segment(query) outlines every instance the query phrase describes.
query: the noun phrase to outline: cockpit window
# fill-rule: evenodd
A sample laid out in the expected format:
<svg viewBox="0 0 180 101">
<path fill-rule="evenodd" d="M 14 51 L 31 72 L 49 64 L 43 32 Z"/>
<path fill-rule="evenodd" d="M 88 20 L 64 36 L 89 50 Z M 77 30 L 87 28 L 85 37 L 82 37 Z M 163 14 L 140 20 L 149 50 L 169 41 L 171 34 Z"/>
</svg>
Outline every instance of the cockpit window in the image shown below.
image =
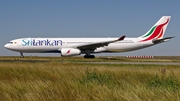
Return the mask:
<svg viewBox="0 0 180 101">
<path fill-rule="evenodd" d="M 8 44 L 13 44 L 13 42 L 8 42 Z"/>
</svg>

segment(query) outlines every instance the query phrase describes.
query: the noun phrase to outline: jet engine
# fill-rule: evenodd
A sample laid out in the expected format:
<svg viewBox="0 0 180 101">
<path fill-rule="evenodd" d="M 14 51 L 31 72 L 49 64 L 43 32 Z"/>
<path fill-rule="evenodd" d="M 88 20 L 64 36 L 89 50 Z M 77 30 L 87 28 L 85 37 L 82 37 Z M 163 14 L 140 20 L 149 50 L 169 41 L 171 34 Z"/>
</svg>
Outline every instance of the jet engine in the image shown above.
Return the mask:
<svg viewBox="0 0 180 101">
<path fill-rule="evenodd" d="M 71 56 L 80 55 L 81 53 L 82 52 L 78 49 L 74 48 L 64 48 L 62 49 L 61 50 L 61 56 Z"/>
</svg>

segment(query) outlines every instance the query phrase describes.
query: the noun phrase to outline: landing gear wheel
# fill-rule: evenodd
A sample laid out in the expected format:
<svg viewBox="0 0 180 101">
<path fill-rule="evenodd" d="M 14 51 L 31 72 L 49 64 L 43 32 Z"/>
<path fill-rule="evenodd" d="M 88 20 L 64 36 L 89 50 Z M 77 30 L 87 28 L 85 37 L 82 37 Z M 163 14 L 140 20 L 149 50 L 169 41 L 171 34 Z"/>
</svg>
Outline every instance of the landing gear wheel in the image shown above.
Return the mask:
<svg viewBox="0 0 180 101">
<path fill-rule="evenodd" d="M 95 58 L 95 56 L 93 55 L 85 55 L 84 58 Z"/>
<path fill-rule="evenodd" d="M 88 55 L 84 55 L 84 58 L 88 58 Z"/>
<path fill-rule="evenodd" d="M 90 55 L 90 58 L 95 58 L 95 56 L 94 55 Z"/>
</svg>

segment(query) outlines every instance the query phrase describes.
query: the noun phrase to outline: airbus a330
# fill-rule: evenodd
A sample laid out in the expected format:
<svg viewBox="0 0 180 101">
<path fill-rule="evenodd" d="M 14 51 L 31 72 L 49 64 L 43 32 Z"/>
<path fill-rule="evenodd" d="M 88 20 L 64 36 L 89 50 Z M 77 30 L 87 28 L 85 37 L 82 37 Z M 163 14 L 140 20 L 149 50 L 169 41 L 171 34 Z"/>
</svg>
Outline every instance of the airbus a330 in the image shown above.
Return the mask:
<svg viewBox="0 0 180 101">
<path fill-rule="evenodd" d="M 82 54 L 85 54 L 83 58 L 95 58 L 95 56 L 90 54 L 99 53 L 110 53 L 125 52 L 132 51 L 152 46 L 167 41 L 174 37 L 163 37 L 171 17 L 172 16 L 162 16 L 159 20 L 148 32 L 143 35 L 139 37 L 133 38 L 126 38 L 124 35 L 119 38 L 21 38 L 12 40 L 3 46 L 8 49 L 16 52 L 20 52 L 22 58 L 23 56 L 24 58 L 23 53 L 60 53 L 62 57 L 63 56 L 74 56 Z"/>
</svg>

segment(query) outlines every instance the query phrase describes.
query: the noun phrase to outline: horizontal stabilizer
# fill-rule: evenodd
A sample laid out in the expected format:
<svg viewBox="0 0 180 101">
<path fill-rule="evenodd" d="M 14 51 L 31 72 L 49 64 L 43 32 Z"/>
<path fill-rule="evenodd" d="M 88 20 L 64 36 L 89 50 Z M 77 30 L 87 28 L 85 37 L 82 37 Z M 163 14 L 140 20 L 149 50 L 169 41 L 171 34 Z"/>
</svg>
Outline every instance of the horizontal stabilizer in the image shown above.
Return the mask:
<svg viewBox="0 0 180 101">
<path fill-rule="evenodd" d="M 171 38 L 175 38 L 173 37 L 165 37 L 167 38 L 159 39 L 155 39 L 152 41 L 155 45 L 156 44 L 169 41 Z"/>
</svg>

